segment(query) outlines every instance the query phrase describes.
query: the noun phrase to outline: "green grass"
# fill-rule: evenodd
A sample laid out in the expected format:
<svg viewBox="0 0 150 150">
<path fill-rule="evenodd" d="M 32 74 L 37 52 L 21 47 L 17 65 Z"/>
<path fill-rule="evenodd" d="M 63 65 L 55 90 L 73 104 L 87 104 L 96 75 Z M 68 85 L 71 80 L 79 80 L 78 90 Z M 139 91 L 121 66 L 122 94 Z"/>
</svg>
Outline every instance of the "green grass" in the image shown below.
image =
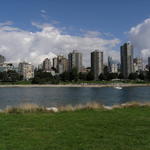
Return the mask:
<svg viewBox="0 0 150 150">
<path fill-rule="evenodd" d="M 18 85 L 28 85 L 32 84 L 31 81 L 17 81 L 15 82 L 0 82 L 0 85 L 15 85 L 13 84 Z"/>
<path fill-rule="evenodd" d="M 82 110 L 71 112 L 47 113 L 36 113 L 12 114 L 0 113 L 0 150 L 150 150 L 150 107 L 130 107 L 132 108 L 127 108 L 108 110 Z"/>
<path fill-rule="evenodd" d="M 14 84 L 25 85 L 31 84 L 31 81 L 18 81 Z"/>
</svg>

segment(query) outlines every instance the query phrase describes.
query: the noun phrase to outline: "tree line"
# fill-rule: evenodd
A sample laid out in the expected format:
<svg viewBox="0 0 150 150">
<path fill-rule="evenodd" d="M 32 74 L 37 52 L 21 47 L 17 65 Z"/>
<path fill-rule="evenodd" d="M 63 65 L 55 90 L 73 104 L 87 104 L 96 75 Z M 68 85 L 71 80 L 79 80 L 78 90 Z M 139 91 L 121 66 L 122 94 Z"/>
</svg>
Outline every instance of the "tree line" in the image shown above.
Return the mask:
<svg viewBox="0 0 150 150">
<path fill-rule="evenodd" d="M 94 81 L 94 75 L 91 71 L 87 73 L 83 72 L 78 73 L 76 68 L 74 68 L 69 72 L 65 72 L 59 75 L 51 76 L 53 75 L 49 72 L 44 72 L 41 70 L 39 70 L 35 71 L 35 76 L 32 80 L 32 83 L 35 84 L 40 84 L 45 83 L 56 84 L 60 82 L 70 82 L 87 81 Z M 123 75 L 120 73 L 109 73 L 107 69 L 104 69 L 104 73 L 100 74 L 98 80 L 99 81 L 110 81 L 114 79 L 120 79 L 120 80 L 124 79 Z M 137 73 L 131 73 L 128 78 L 130 80 L 137 80 L 150 81 L 150 68 L 149 71 Z"/>
<path fill-rule="evenodd" d="M 34 84 L 45 84 L 43 83 L 52 84 L 57 84 L 61 82 L 70 82 L 87 81 L 94 81 L 94 76 L 92 72 L 91 71 L 86 73 L 87 72 L 82 72 L 78 73 L 76 67 L 69 72 L 65 72 L 61 74 L 53 76 L 50 72 L 43 72 L 43 70 L 35 70 L 35 75 L 33 79 L 30 79 L 31 83 Z M 8 71 L 0 72 L 0 81 L 3 82 L 12 82 L 23 81 L 23 76 L 21 75 L 19 75 L 19 73 L 15 71 L 10 70 Z M 99 75 L 98 81 L 110 81 L 114 79 L 124 79 L 123 75 L 120 73 L 109 73 L 107 68 L 105 68 L 103 73 Z M 148 71 L 146 71 L 138 73 L 131 73 L 128 78 L 130 80 L 137 80 L 150 81 L 150 67 Z"/>
<path fill-rule="evenodd" d="M 0 72 L 0 81 L 3 82 L 15 82 L 23 80 L 23 76 L 21 75 L 17 72 L 13 70 L 7 70 L 9 71 Z"/>
</svg>

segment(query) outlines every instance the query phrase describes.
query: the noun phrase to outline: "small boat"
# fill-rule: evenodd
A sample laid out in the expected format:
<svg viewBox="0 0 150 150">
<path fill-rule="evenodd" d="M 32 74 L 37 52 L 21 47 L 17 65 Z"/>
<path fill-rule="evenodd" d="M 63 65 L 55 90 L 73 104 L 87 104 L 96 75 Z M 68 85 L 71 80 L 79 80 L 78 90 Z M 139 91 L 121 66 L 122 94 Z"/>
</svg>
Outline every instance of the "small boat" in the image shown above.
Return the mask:
<svg viewBox="0 0 150 150">
<path fill-rule="evenodd" d="M 119 86 L 117 86 L 113 88 L 120 90 L 123 88 Z"/>
</svg>

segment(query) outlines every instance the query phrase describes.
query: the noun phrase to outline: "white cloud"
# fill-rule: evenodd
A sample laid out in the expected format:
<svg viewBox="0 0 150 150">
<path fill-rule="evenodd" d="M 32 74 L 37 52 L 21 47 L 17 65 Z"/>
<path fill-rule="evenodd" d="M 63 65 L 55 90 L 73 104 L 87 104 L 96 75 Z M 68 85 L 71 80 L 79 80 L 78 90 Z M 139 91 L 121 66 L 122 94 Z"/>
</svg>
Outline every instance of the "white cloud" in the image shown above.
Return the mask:
<svg viewBox="0 0 150 150">
<path fill-rule="evenodd" d="M 142 55 L 146 60 L 147 62 L 147 57 L 150 56 L 150 49 L 142 49 L 141 51 Z"/>
<path fill-rule="evenodd" d="M 134 27 L 132 27 L 128 33 L 130 41 L 133 43 L 135 49 L 135 53 L 142 56 L 144 59 L 145 60 L 147 61 L 147 57 L 150 56 L 150 18 L 147 19 L 143 21 L 143 22 L 139 24 Z"/>
<path fill-rule="evenodd" d="M 1 28 L 3 26 L 12 25 L 14 23 L 11 21 L 5 21 L 7 22 L 0 23 Z"/>
<path fill-rule="evenodd" d="M 44 20 L 48 20 L 49 16 L 48 18 L 46 10 L 42 9 L 41 11 L 40 9 L 40 15 Z"/>
<path fill-rule="evenodd" d="M 43 13 L 46 13 L 46 10 L 43 9 L 39 12 Z"/>
<path fill-rule="evenodd" d="M 103 34 L 97 31 L 84 31 L 83 34 L 85 32 L 84 36 L 87 37 L 92 37 L 90 38 L 94 37 L 98 37 L 102 35 Z"/>
<path fill-rule="evenodd" d="M 104 39 L 100 37 L 97 37 L 97 33 L 94 37 L 94 34 L 97 32 L 93 32 L 92 37 L 86 36 L 75 36 L 67 34 L 64 34 L 64 32 L 58 28 L 54 27 L 53 25 L 47 24 L 40 24 L 33 22 L 32 25 L 39 29 L 35 32 L 31 32 L 15 27 L 10 26 L 12 25 L 8 25 L 0 26 L 0 54 L 6 56 L 7 60 L 10 62 L 15 62 L 17 63 L 25 60 L 30 62 L 34 64 L 40 64 L 43 59 L 47 57 L 51 58 L 55 56 L 55 54 L 62 54 L 66 56 L 70 52 L 75 49 L 81 51 L 83 54 L 84 65 L 90 65 L 90 52 L 96 49 L 98 49 L 104 52 L 105 59 L 109 55 L 113 56 L 115 60 L 119 60 L 119 52 L 115 50 L 113 50 L 116 45 L 120 42 L 117 38 L 109 39 Z"/>
</svg>

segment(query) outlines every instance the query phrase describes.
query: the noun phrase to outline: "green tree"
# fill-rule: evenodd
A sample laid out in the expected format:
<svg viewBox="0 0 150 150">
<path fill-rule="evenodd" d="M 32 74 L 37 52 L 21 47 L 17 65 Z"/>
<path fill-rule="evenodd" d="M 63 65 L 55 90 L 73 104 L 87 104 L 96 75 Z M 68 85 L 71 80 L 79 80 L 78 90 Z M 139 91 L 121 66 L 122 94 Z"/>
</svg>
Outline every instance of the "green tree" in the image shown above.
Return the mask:
<svg viewBox="0 0 150 150">
<path fill-rule="evenodd" d="M 69 72 L 65 72 L 60 75 L 60 79 L 65 82 L 65 81 L 69 81 L 70 80 L 70 76 Z"/>
<path fill-rule="evenodd" d="M 138 77 L 140 80 L 145 80 L 146 77 L 143 72 L 140 72 L 140 75 L 139 73 Z"/>
<path fill-rule="evenodd" d="M 52 80 L 53 82 L 54 78 L 50 72 L 44 72 L 41 70 L 37 70 L 39 71 L 35 71 L 35 76 L 32 80 L 32 83 L 37 84 L 47 83 L 51 83 Z"/>
<path fill-rule="evenodd" d="M 86 81 L 87 79 L 87 73 L 84 73 L 80 72 L 79 75 L 79 79 L 82 80 Z"/>
<path fill-rule="evenodd" d="M 149 69 L 147 73 L 147 78 L 150 82 L 150 66 Z"/>
<path fill-rule="evenodd" d="M 102 73 L 99 75 L 99 80 L 102 81 L 103 80 L 107 80 L 108 79 L 106 74 Z"/>
<path fill-rule="evenodd" d="M 87 75 L 87 80 L 90 81 L 94 80 L 94 75 L 92 71 L 90 71 Z"/>
<path fill-rule="evenodd" d="M 11 70 L 7 71 L 7 76 L 9 81 L 14 82 L 19 81 L 21 78 L 19 74 L 15 71 L 14 70 Z"/>
<path fill-rule="evenodd" d="M 124 77 L 122 73 L 121 72 L 118 76 L 119 79 L 124 79 Z"/>
<path fill-rule="evenodd" d="M 138 74 L 136 73 L 130 73 L 129 77 L 127 78 L 131 80 L 136 80 L 138 78 Z"/>
<path fill-rule="evenodd" d="M 118 78 L 118 74 L 116 73 L 109 73 L 107 76 L 107 80 L 117 79 Z"/>
<path fill-rule="evenodd" d="M 77 68 L 73 68 L 70 73 L 70 81 L 78 81 L 79 77 L 77 70 Z"/>
</svg>

